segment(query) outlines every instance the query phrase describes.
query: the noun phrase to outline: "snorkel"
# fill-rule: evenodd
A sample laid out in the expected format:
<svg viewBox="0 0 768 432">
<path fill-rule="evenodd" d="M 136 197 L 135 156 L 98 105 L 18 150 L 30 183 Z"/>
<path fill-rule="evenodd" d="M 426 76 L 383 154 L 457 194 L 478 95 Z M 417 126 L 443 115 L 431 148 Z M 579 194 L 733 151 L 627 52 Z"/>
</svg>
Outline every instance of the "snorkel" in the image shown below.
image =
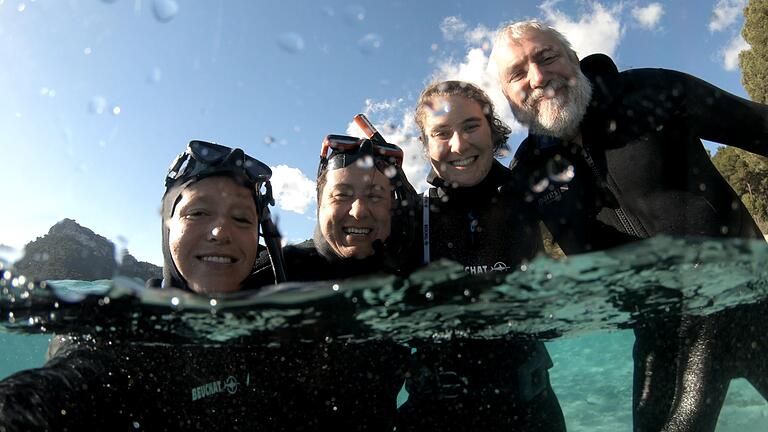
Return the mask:
<svg viewBox="0 0 768 432">
<path fill-rule="evenodd" d="M 180 273 L 171 255 L 169 243 L 169 231 L 167 224 L 185 188 L 198 181 L 212 176 L 225 176 L 251 191 L 259 216 L 259 232 L 266 245 L 272 265 L 276 283 L 286 281 L 280 234 L 271 218 L 270 206 L 275 203 L 272 193 L 272 188 L 269 180 L 272 174 L 271 169 L 260 161 L 247 155 L 239 148 L 231 148 L 203 141 L 191 141 L 184 153 L 179 154 L 170 167 L 165 182 L 166 190 L 163 196 L 161 213 L 163 220 L 162 229 L 164 262 L 162 287 L 174 286 L 184 289 L 190 289 Z M 241 285 L 246 285 L 247 277 Z"/>
<path fill-rule="evenodd" d="M 418 201 L 415 191 L 408 181 L 402 169 L 404 154 L 399 146 L 388 143 L 363 114 L 357 114 L 355 121 L 368 138 L 360 138 L 342 135 L 329 135 L 325 137 L 321 148 L 317 179 L 318 187 L 318 204 L 321 201 L 328 171 L 345 168 L 354 164 L 377 170 L 388 179 L 391 186 L 392 200 L 390 233 L 385 242 L 378 240 L 374 243 L 374 249 L 384 252 L 384 243 L 386 243 L 386 254 L 395 260 L 403 252 L 408 250 L 415 236 L 415 205 Z M 315 242 L 319 250 L 325 251 L 323 239 L 318 227 L 314 236 Z"/>
</svg>

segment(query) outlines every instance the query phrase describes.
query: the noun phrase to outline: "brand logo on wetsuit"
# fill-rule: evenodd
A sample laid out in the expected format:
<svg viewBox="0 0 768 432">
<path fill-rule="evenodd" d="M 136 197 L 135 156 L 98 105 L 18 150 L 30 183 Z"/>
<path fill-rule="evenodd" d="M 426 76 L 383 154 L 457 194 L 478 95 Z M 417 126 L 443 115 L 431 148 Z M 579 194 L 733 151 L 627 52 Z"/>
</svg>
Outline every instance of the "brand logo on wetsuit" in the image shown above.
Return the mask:
<svg viewBox="0 0 768 432">
<path fill-rule="evenodd" d="M 547 192 L 543 194 L 538 198 L 538 202 L 541 207 L 552 202 L 560 200 L 564 192 L 568 191 L 569 189 L 568 185 L 560 185 L 562 186 L 552 188 Z"/>
<path fill-rule="evenodd" d="M 230 376 L 224 381 L 218 380 L 196 387 L 192 388 L 192 402 L 215 394 L 222 393 L 225 391 L 230 394 L 233 394 L 237 392 L 239 384 L 235 377 Z"/>
<path fill-rule="evenodd" d="M 486 265 L 468 266 L 465 267 L 465 271 L 470 274 L 474 275 L 475 274 L 479 274 L 493 271 L 496 272 L 503 272 L 510 268 L 503 262 L 497 262 L 491 266 Z"/>
</svg>

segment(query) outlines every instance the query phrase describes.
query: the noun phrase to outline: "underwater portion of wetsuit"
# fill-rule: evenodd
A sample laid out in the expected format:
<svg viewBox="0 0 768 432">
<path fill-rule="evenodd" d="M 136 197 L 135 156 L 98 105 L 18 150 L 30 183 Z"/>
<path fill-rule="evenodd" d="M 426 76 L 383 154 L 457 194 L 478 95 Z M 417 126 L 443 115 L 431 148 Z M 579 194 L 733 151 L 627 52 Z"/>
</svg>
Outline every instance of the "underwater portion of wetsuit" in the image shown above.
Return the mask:
<svg viewBox="0 0 768 432">
<path fill-rule="evenodd" d="M 638 69 L 619 72 L 608 56 L 597 54 L 581 60 L 582 70 L 592 83 L 593 95 L 580 129 L 582 145 L 547 137 L 530 135 L 520 146 L 510 166 L 519 182 L 528 182 L 527 200 L 536 204 L 540 215 L 558 243 L 567 254 L 603 249 L 659 234 L 719 237 L 763 238 L 745 206 L 714 166 L 701 139 L 738 147 L 763 156 L 768 156 L 768 107 L 737 97 L 692 76 L 680 72 L 661 69 Z M 707 383 L 735 375 L 726 365 L 693 375 L 687 368 L 697 364 L 733 364 L 734 352 L 747 356 L 755 354 L 743 351 L 717 351 L 713 347 L 724 345 L 711 338 L 741 338 L 743 334 L 717 334 L 716 327 L 731 328 L 726 322 L 734 314 L 722 313 L 712 317 L 678 319 L 670 317 L 663 321 L 648 320 L 636 328 L 634 403 L 635 431 L 661 431 L 668 418 L 684 430 L 713 430 L 725 393 L 722 385 L 707 398 L 695 397 L 696 389 L 717 387 Z M 764 389 L 767 385 L 751 379 L 752 384 Z M 752 346 L 748 340 L 739 346 Z M 570 175 L 551 175 L 568 171 Z"/>
<path fill-rule="evenodd" d="M 0 417 L 6 430 L 204 430 L 360 430 L 383 431 L 391 430 L 396 394 L 402 384 L 402 373 L 396 379 L 387 375 L 389 357 L 379 355 L 383 352 L 377 341 L 367 343 L 371 353 L 363 369 L 357 347 L 335 342 L 319 343 L 315 341 L 275 342 L 250 340 L 220 345 L 165 345 L 112 341 L 108 343 L 78 340 L 66 343 L 43 368 L 19 372 L 0 383 Z"/>
<path fill-rule="evenodd" d="M 527 340 L 475 340 L 469 335 L 446 335 L 445 339 L 437 338 L 426 341 L 413 341 L 414 352 L 407 387 L 410 396 L 400 409 L 397 430 L 418 431 L 422 430 L 545 431 L 560 431 L 566 429 L 561 409 L 549 382 L 548 369 L 552 367 L 552 362 L 542 342 Z M 432 172 L 430 182 L 437 187 L 430 189 L 428 222 L 425 227 L 429 234 L 430 260 L 445 258 L 460 262 L 468 273 L 510 272 L 543 249 L 537 220 L 532 217 L 521 195 L 515 193 L 510 172 L 495 160 L 488 174 L 477 186 L 453 188 L 445 184 Z"/>
</svg>

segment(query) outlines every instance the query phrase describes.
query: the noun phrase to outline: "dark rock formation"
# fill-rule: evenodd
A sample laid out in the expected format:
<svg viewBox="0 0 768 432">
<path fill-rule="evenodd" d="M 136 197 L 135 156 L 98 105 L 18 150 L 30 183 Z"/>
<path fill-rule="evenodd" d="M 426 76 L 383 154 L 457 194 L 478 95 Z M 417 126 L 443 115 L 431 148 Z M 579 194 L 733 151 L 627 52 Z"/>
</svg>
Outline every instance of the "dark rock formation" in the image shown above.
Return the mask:
<svg viewBox="0 0 768 432">
<path fill-rule="evenodd" d="M 146 262 L 139 262 L 127 252 L 123 254 L 120 266 L 116 261 L 115 246 L 111 241 L 70 219 L 64 219 L 52 226 L 47 234 L 25 245 L 24 255 L 14 266 L 17 272 L 29 278 L 40 280 L 55 280 L 70 279 L 90 281 L 101 279 L 110 279 L 117 274 L 137 278 L 144 280 L 161 275 L 161 268 Z"/>
</svg>

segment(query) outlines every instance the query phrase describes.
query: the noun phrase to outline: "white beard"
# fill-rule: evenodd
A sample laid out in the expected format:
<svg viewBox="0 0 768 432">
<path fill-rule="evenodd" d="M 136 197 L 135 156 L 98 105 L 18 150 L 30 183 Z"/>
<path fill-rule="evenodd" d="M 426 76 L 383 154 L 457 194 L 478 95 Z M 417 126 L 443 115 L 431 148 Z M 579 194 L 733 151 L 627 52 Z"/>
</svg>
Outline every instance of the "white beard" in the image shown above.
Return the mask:
<svg viewBox="0 0 768 432">
<path fill-rule="evenodd" d="M 533 90 L 520 107 L 510 102 L 510 107 L 516 119 L 522 124 L 528 126 L 530 133 L 538 135 L 545 135 L 563 139 L 572 139 L 576 134 L 586 112 L 587 107 L 591 99 L 592 91 L 591 83 L 581 71 L 577 70 L 575 83 L 571 85 L 562 79 L 553 79 L 546 88 Z M 544 96 L 553 94 L 562 87 L 566 87 L 567 91 L 563 94 L 550 97 Z"/>
</svg>

